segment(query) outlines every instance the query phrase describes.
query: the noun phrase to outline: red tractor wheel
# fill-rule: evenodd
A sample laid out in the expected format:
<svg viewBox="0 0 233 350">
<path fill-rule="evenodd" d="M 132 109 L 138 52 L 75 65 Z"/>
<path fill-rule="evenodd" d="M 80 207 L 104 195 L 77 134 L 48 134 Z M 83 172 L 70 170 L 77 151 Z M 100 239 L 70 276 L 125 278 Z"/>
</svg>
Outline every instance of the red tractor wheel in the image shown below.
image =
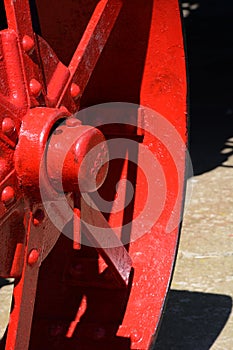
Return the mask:
<svg viewBox="0 0 233 350">
<path fill-rule="evenodd" d="M 4 0 L 1 4 L 0 69 L 1 79 L 0 95 L 1 123 L 1 193 L 0 214 L 1 226 L 0 257 L 0 276 L 15 278 L 12 308 L 8 328 L 1 347 L 6 350 L 77 349 L 150 349 L 153 345 L 169 287 L 178 245 L 185 184 L 186 144 L 186 79 L 184 50 L 178 0 L 114 0 L 64 1 L 26 0 L 16 1 Z"/>
</svg>

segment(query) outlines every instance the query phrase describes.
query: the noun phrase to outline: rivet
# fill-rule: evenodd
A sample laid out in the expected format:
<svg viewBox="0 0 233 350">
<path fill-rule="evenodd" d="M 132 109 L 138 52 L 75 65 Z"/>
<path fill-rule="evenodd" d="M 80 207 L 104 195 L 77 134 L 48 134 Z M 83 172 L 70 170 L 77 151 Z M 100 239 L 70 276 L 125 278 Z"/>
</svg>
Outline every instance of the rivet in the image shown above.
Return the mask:
<svg viewBox="0 0 233 350">
<path fill-rule="evenodd" d="M 6 186 L 2 192 L 1 197 L 1 201 L 6 205 L 8 205 L 14 201 L 15 197 L 15 193 L 14 189 L 10 186 Z"/>
<path fill-rule="evenodd" d="M 33 222 L 34 226 L 38 226 L 42 221 L 43 223 L 43 221 L 45 217 L 44 211 L 40 209 L 37 209 L 33 216 Z"/>
<path fill-rule="evenodd" d="M 31 54 L 33 52 L 35 45 L 34 41 L 30 36 L 26 35 L 25 35 L 22 40 L 22 44 L 24 51 L 28 53 L 29 54 Z"/>
<path fill-rule="evenodd" d="M 5 135 L 9 136 L 9 135 L 13 134 L 13 133 L 15 130 L 15 125 L 14 121 L 10 118 L 4 118 L 2 122 L 2 131 Z"/>
<path fill-rule="evenodd" d="M 31 94 L 35 97 L 37 97 L 41 94 L 42 88 L 42 84 L 41 86 L 40 82 L 33 78 L 32 80 L 31 78 L 30 85 L 30 90 Z"/>
<path fill-rule="evenodd" d="M 28 256 L 28 260 L 27 261 L 30 266 L 34 265 L 38 260 L 39 256 L 39 251 L 36 249 L 32 249 Z"/>
<path fill-rule="evenodd" d="M 72 83 L 70 89 L 70 93 L 72 97 L 72 98 L 77 99 L 80 95 L 81 92 L 80 88 L 76 83 Z"/>
<path fill-rule="evenodd" d="M 73 117 L 69 117 L 71 118 L 67 118 L 66 121 L 66 126 L 70 127 L 74 127 L 82 124 L 83 123 L 79 120 Z"/>
</svg>

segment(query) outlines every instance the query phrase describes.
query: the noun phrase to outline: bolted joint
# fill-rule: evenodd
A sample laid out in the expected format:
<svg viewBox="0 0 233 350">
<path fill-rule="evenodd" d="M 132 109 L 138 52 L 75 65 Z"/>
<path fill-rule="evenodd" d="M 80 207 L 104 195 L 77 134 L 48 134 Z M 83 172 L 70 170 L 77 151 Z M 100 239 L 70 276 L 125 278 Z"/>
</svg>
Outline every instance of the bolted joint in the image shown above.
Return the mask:
<svg viewBox="0 0 233 350">
<path fill-rule="evenodd" d="M 14 187 L 8 186 L 6 186 L 3 190 L 1 196 L 1 201 L 6 205 L 8 205 L 12 203 L 15 199 L 15 192 L 13 188 Z"/>
<path fill-rule="evenodd" d="M 25 35 L 22 40 L 22 44 L 24 51 L 28 53 L 28 54 L 32 54 L 32 51 L 33 53 L 35 47 L 35 43 L 33 39 L 30 36 L 26 35 Z"/>
<path fill-rule="evenodd" d="M 2 130 L 3 134 L 8 135 L 6 136 L 11 136 L 13 134 L 16 129 L 14 121 L 10 118 L 7 117 L 3 119 L 2 124 Z"/>
<path fill-rule="evenodd" d="M 79 86 L 75 83 L 72 83 L 70 89 L 70 91 L 71 97 L 75 100 L 79 98 L 81 94 L 81 90 Z"/>
<path fill-rule="evenodd" d="M 29 86 L 30 87 L 30 91 L 33 96 L 37 98 L 41 94 L 42 90 L 42 86 L 40 82 L 37 80 L 33 78 L 34 79 L 31 79 Z"/>
<path fill-rule="evenodd" d="M 28 257 L 27 261 L 28 265 L 32 266 L 36 264 L 38 261 L 40 254 L 38 250 L 39 249 L 32 249 L 29 254 Z"/>
</svg>

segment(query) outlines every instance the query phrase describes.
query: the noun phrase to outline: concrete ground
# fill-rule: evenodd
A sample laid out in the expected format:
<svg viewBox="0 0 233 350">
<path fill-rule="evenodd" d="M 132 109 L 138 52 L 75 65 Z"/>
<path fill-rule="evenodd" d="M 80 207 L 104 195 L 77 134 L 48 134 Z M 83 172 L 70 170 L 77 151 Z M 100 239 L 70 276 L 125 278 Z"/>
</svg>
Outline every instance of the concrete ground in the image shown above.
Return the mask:
<svg viewBox="0 0 233 350">
<path fill-rule="evenodd" d="M 224 164 L 211 171 L 189 179 L 189 184 L 192 188 L 192 194 L 186 206 L 180 245 L 176 267 L 167 306 L 161 328 L 158 337 L 154 350 L 205 350 L 209 349 L 222 350 L 233 350 L 233 312 L 232 308 L 233 288 L 233 200 L 232 192 L 233 186 L 233 155 Z M 233 144 L 233 137 L 228 142 L 232 150 Z"/>
<path fill-rule="evenodd" d="M 8 323 L 9 315 L 9 308 L 11 303 L 11 299 L 13 286 L 10 280 L 8 280 L 0 279 L 0 339 L 1 339 L 3 335 L 5 330 Z"/>
</svg>

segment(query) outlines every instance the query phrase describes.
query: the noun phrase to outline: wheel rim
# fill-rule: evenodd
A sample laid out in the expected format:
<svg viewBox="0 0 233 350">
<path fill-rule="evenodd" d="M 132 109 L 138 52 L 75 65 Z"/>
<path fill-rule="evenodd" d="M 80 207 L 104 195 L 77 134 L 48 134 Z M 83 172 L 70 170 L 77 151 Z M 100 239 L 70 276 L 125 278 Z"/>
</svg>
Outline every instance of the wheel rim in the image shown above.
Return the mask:
<svg viewBox="0 0 233 350">
<path fill-rule="evenodd" d="M 139 1 L 135 2 L 107 1 L 90 1 L 85 7 L 81 2 L 62 11 L 63 5 L 40 1 L 36 3 L 42 38 L 34 37 L 30 16 L 30 10 L 27 0 L 20 4 L 5 1 L 8 29 L 1 33 L 3 42 L 12 42 L 18 58 L 4 68 L 8 79 L 16 76 L 12 84 L 12 95 L 17 84 L 24 81 L 26 85 L 17 90 L 17 99 L 12 100 L 13 96 L 1 98 L 3 111 L 10 110 L 18 135 L 21 121 L 31 107 L 41 107 L 58 110 L 62 119 L 80 110 L 77 116 L 85 124 L 96 126 L 102 130 L 108 140 L 123 139 L 134 140 L 134 163 L 115 159 L 111 162 L 108 178 L 99 193 L 107 200 L 114 200 L 116 193 L 112 188 L 120 179 L 128 179 L 133 185 L 135 193 L 129 205 L 119 214 L 107 216 L 108 225 L 115 227 L 132 222 L 139 214 L 148 194 L 145 190 L 151 170 L 145 176 L 138 166 L 141 150 L 137 143 L 147 147 L 156 158 L 160 167 L 155 174 L 163 172 L 166 189 L 157 190 L 164 200 L 158 218 L 146 233 L 131 242 L 123 237 L 123 241 L 131 256 L 134 273 L 128 274 L 128 287 L 116 288 L 109 287 L 112 282 L 107 273 L 101 274 L 101 281 L 92 286 L 89 282 L 98 275 L 97 266 L 103 269 L 104 262 L 98 263 L 96 249 L 84 248 L 82 252 L 74 252 L 69 240 L 61 236 L 53 250 L 43 263 L 40 272 L 31 339 L 31 348 L 38 349 L 47 342 L 54 348 L 61 349 L 67 342 L 88 348 L 108 346 L 125 349 L 148 349 L 158 326 L 170 281 L 174 264 L 179 237 L 179 224 L 182 212 L 185 176 L 186 138 L 186 79 L 182 33 L 177 1 L 166 1 L 156 0 L 145 3 Z M 16 303 L 20 303 L 20 310 L 12 313 L 6 349 L 11 345 L 16 349 L 22 338 L 29 338 L 33 304 L 31 310 L 26 311 L 25 299 L 34 300 L 40 261 L 35 263 L 34 292 L 29 286 L 27 293 L 22 281 L 31 278 L 31 271 L 25 266 L 29 263 L 25 260 L 21 262 L 23 271 L 15 275 L 4 270 L 1 275 L 21 276 L 15 290 Z M 109 118 L 109 109 L 113 108 L 110 114 L 118 113 L 119 104 L 101 105 L 101 119 L 95 118 L 96 110 L 88 107 L 98 104 L 121 101 L 124 105 L 124 112 L 130 110 L 126 126 L 115 127 L 119 119 Z M 70 266 L 74 262 L 85 271 L 85 281 L 73 282 L 81 276 L 75 271 L 70 274 Z M 66 24 L 66 34 L 73 39 L 67 45 L 57 29 L 62 22 Z M 72 254 L 72 258 L 60 265 L 57 257 Z M 57 287 L 61 289 L 64 281 L 69 285 L 68 290 L 59 292 L 56 300 L 55 296 Z M 8 139 L 12 143 L 11 168 L 14 169 L 13 155 L 16 141 Z M 55 9 L 56 27 L 47 15 Z M 58 302 L 66 303 L 69 297 L 73 300 L 57 312 Z M 100 309 L 93 305 L 96 297 L 105 312 L 103 317 Z M 50 278 L 55 285 L 50 284 L 51 292 L 46 297 L 46 286 Z M 172 211 L 176 211 L 173 224 L 167 229 Z M 32 246 L 45 244 L 39 240 L 27 246 L 28 254 Z M 13 344 L 11 334 L 16 331 L 21 334 Z M 67 325 L 73 322 L 72 338 L 68 333 Z M 127 187 L 122 185 L 117 189 L 126 196 Z M 41 306 L 41 301 L 45 298 L 50 311 Z M 24 192 L 17 199 L 21 209 Z M 30 326 L 28 334 L 22 330 L 26 323 Z M 78 13 L 81 25 L 77 23 L 73 14 Z M 27 214 L 29 223 L 33 217 L 30 209 Z M 159 196 L 153 197 L 160 209 Z M 130 150 L 123 146 L 122 155 Z M 29 235 L 31 229 L 29 224 L 25 226 Z M 28 346 L 29 339 L 25 339 L 24 348 Z M 27 20 L 22 22 L 22 10 Z M 18 54 L 17 39 L 21 46 Z M 5 55 L 8 45 L 3 45 Z M 39 330 L 44 337 L 38 337 Z M 79 42 L 76 50 L 74 42 Z M 41 208 L 36 206 L 34 212 Z M 65 230 L 70 229 L 68 223 Z M 23 320 L 27 312 L 29 316 Z M 69 64 L 73 51 L 74 55 Z"/>
</svg>

